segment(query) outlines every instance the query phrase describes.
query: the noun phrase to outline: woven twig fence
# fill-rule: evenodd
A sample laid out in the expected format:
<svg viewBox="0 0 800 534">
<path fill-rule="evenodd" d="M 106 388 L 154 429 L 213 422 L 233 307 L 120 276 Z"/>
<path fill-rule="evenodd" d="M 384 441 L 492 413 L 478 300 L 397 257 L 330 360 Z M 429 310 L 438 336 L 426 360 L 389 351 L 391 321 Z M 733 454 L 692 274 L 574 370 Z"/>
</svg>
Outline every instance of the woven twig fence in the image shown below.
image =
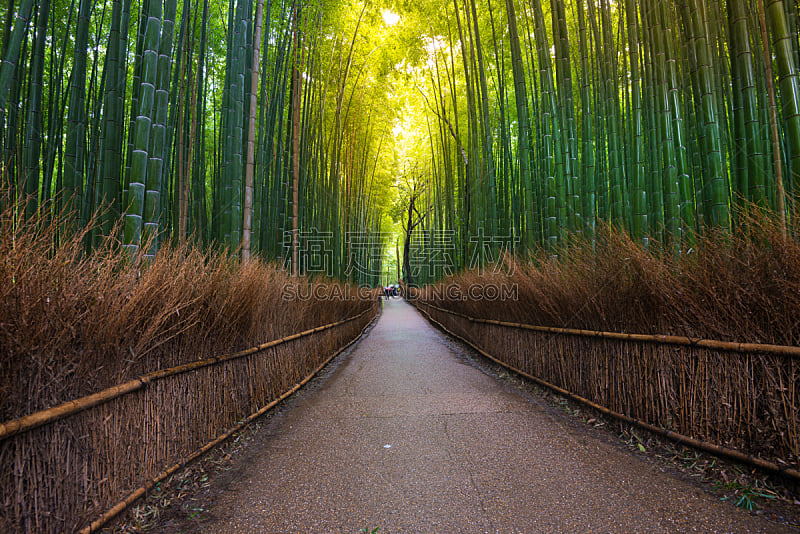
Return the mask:
<svg viewBox="0 0 800 534">
<path fill-rule="evenodd" d="M 433 320 L 496 361 L 615 416 L 691 445 L 799 478 L 798 448 L 800 416 L 800 347 L 731 343 L 671 336 L 634 335 L 536 326 L 469 317 L 416 299 L 415 304 Z"/>
<path fill-rule="evenodd" d="M 192 453 L 224 433 L 239 421 L 280 397 L 336 352 L 357 337 L 373 319 L 377 310 L 376 305 L 353 317 L 297 334 L 237 353 L 154 372 L 116 388 L 0 425 L 0 532 L 74 532 L 88 525 L 91 520 L 173 465 L 180 464 Z"/>
</svg>

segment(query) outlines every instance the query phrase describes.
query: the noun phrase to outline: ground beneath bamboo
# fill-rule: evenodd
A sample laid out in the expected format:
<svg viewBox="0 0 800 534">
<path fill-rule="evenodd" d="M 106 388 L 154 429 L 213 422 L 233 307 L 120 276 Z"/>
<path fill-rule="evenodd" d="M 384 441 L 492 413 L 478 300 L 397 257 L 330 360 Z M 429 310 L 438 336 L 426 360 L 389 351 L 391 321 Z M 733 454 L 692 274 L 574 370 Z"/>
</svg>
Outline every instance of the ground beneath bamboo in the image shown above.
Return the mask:
<svg viewBox="0 0 800 534">
<path fill-rule="evenodd" d="M 337 361 L 257 431 L 251 444 L 233 458 L 231 468 L 213 479 L 203 491 L 163 515 L 154 531 L 204 533 L 309 532 L 424 532 L 792 532 L 789 527 L 735 507 L 691 481 L 587 425 L 578 425 L 547 403 L 473 365 L 467 351 L 430 326 L 409 304 L 392 298 L 369 336 Z"/>
</svg>

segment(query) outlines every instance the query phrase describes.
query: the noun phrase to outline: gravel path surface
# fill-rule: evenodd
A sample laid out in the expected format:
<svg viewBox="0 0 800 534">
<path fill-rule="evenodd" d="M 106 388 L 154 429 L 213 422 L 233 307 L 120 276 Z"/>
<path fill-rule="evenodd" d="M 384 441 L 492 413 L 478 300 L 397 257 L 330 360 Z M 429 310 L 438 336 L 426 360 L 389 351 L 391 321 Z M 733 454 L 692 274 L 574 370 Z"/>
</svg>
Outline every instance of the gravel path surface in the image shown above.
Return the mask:
<svg viewBox="0 0 800 534">
<path fill-rule="evenodd" d="M 407 302 L 389 300 L 377 325 L 349 354 L 342 356 L 328 376 L 294 401 L 266 425 L 257 444 L 226 479 L 216 482 L 213 516 L 193 525 L 192 531 L 214 533 L 297 532 L 356 532 L 378 528 L 380 534 L 403 532 L 532 532 L 554 533 L 595 532 L 791 532 L 786 528 L 739 510 L 631 452 L 577 428 L 520 393 L 468 364 L 455 344 L 428 324 Z"/>
</svg>

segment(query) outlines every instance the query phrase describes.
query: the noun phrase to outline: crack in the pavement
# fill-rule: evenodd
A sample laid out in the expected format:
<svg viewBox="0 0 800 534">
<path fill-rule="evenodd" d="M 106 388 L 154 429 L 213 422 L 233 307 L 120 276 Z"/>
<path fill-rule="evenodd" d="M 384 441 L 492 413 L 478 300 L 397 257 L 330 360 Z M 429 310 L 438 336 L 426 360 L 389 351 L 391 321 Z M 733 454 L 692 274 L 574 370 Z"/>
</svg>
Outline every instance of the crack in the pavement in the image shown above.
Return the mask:
<svg viewBox="0 0 800 534">
<path fill-rule="evenodd" d="M 454 459 L 452 452 L 452 447 L 448 447 L 446 451 L 449 460 L 453 463 L 462 466 L 465 470 L 468 476 L 471 485 L 476 495 L 485 519 L 492 530 L 495 530 L 493 522 L 489 513 L 481 491 L 475 480 L 473 466 L 468 461 L 464 461 L 460 458 Z M 449 434 L 446 417 L 443 420 L 443 432 L 447 442 L 455 447 L 455 442 Z M 466 459 L 469 456 L 464 455 Z"/>
</svg>

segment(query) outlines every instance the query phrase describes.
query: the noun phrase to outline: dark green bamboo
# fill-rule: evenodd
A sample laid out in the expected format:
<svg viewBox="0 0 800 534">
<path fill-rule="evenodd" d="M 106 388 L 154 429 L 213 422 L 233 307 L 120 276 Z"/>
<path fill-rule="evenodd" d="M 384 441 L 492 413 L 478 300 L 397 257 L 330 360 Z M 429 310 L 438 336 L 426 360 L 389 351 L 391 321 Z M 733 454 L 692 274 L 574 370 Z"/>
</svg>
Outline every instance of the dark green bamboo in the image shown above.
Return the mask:
<svg viewBox="0 0 800 534">
<path fill-rule="evenodd" d="M 42 0 L 37 15 L 37 24 L 33 47 L 34 51 L 31 68 L 28 102 L 28 111 L 26 141 L 24 147 L 25 153 L 24 190 L 27 197 L 25 204 L 25 213 L 28 218 L 33 217 L 38 209 L 38 202 L 40 175 L 40 167 L 42 132 L 42 97 L 45 55 L 45 46 L 48 21 L 50 17 L 50 0 Z"/>
<path fill-rule="evenodd" d="M 631 115 L 630 119 L 632 134 L 632 145 L 630 149 L 632 155 L 630 183 L 631 187 L 631 236 L 647 245 L 648 233 L 647 189 L 645 182 L 645 150 L 643 116 L 641 96 L 641 78 L 639 52 L 639 29 L 638 16 L 635 3 L 627 2 L 626 7 L 626 18 L 628 34 L 628 45 L 630 56 L 631 88 Z"/>
<path fill-rule="evenodd" d="M 705 186 L 709 188 L 711 200 L 710 214 L 711 220 L 705 222 L 716 228 L 730 228 L 729 201 L 727 178 L 723 170 L 721 138 L 718 114 L 716 89 L 713 74 L 712 54 L 708 43 L 706 6 L 703 0 L 692 0 L 690 18 L 692 25 L 694 52 L 697 59 L 697 82 L 699 86 L 700 111 L 701 115 L 700 119 L 703 130 L 702 140 L 704 169 L 707 174 Z"/>
<path fill-rule="evenodd" d="M 529 121 L 528 100 L 523 60 L 517 28 L 514 4 L 514 0 L 506 0 L 506 8 L 509 31 L 512 63 L 512 72 L 514 80 L 514 90 L 516 106 L 518 135 L 517 150 L 519 161 L 521 188 L 523 192 L 525 218 L 523 243 L 525 247 L 532 247 L 535 243 L 535 229 L 538 218 L 534 214 L 534 193 L 532 184 L 531 145 L 531 134 Z"/>
<path fill-rule="evenodd" d="M 795 190 L 800 184 L 800 79 L 795 62 L 794 52 L 783 0 L 763 0 L 766 5 L 766 15 L 772 34 L 772 42 L 780 89 L 780 107 L 783 112 L 785 133 L 788 152 L 787 180 Z"/>
<path fill-rule="evenodd" d="M 124 122 L 123 97 L 126 78 L 125 59 L 122 53 L 128 36 L 122 33 L 123 17 L 129 7 L 129 3 L 123 6 L 123 0 L 113 0 L 111 25 L 108 40 L 108 48 L 106 59 L 107 76 L 104 109 L 102 173 L 102 193 L 99 199 L 99 206 L 103 208 L 101 230 L 104 235 L 108 235 L 121 214 L 120 192 L 121 188 L 121 157 L 124 132 Z"/>
<path fill-rule="evenodd" d="M 130 256 L 138 252 L 142 234 L 142 226 L 145 213 L 145 199 L 151 131 L 154 115 L 154 105 L 157 77 L 159 44 L 161 35 L 161 3 L 156 0 L 151 0 L 148 4 L 148 9 L 142 18 L 146 20 L 142 43 L 141 80 L 138 107 L 136 111 L 135 130 L 130 158 L 131 166 L 130 177 L 127 189 L 126 207 L 123 241 L 125 249 Z"/>
<path fill-rule="evenodd" d="M 550 56 L 550 50 L 546 33 L 544 17 L 540 0 L 534 0 L 533 4 L 534 20 L 534 29 L 538 61 L 538 66 L 542 87 L 541 116 L 540 114 L 541 142 L 538 151 L 543 171 L 544 216 L 545 222 L 544 235 L 548 249 L 554 253 L 560 243 L 561 235 L 559 220 L 559 214 L 565 215 L 566 198 L 566 189 L 562 181 L 560 185 L 556 174 L 556 165 L 555 156 L 557 152 L 557 143 L 555 136 L 559 130 L 558 126 L 555 99 L 555 89 Z"/>
<path fill-rule="evenodd" d="M 91 0 L 81 0 L 79 10 L 73 60 L 73 68 L 70 85 L 69 108 L 66 132 L 65 163 L 63 182 L 64 211 L 74 212 L 77 218 L 83 209 L 83 195 L 85 164 L 84 164 L 86 120 L 85 115 L 87 53 L 91 5 Z"/>
<path fill-rule="evenodd" d="M 582 208 L 581 201 L 582 194 L 580 181 L 578 177 L 578 143 L 575 122 L 575 113 L 573 96 L 572 70 L 570 61 L 571 49 L 569 43 L 565 6 L 563 0 L 554 0 L 551 5 L 554 32 L 556 36 L 555 43 L 555 56 L 558 93 L 559 121 L 563 134 L 561 149 L 561 158 L 563 165 L 567 199 L 566 206 L 566 226 L 570 233 L 581 233 L 583 226 L 581 212 Z"/>
<path fill-rule="evenodd" d="M 29 24 L 34 4 L 34 0 L 22 0 L 18 10 L 14 19 L 13 30 L 4 42 L 4 48 L 5 52 L 2 63 L 0 66 L 0 110 L 6 111 L 6 101 L 20 56 L 21 49 L 25 34 Z M 10 4 L 8 13 L 11 13 Z"/>
</svg>

